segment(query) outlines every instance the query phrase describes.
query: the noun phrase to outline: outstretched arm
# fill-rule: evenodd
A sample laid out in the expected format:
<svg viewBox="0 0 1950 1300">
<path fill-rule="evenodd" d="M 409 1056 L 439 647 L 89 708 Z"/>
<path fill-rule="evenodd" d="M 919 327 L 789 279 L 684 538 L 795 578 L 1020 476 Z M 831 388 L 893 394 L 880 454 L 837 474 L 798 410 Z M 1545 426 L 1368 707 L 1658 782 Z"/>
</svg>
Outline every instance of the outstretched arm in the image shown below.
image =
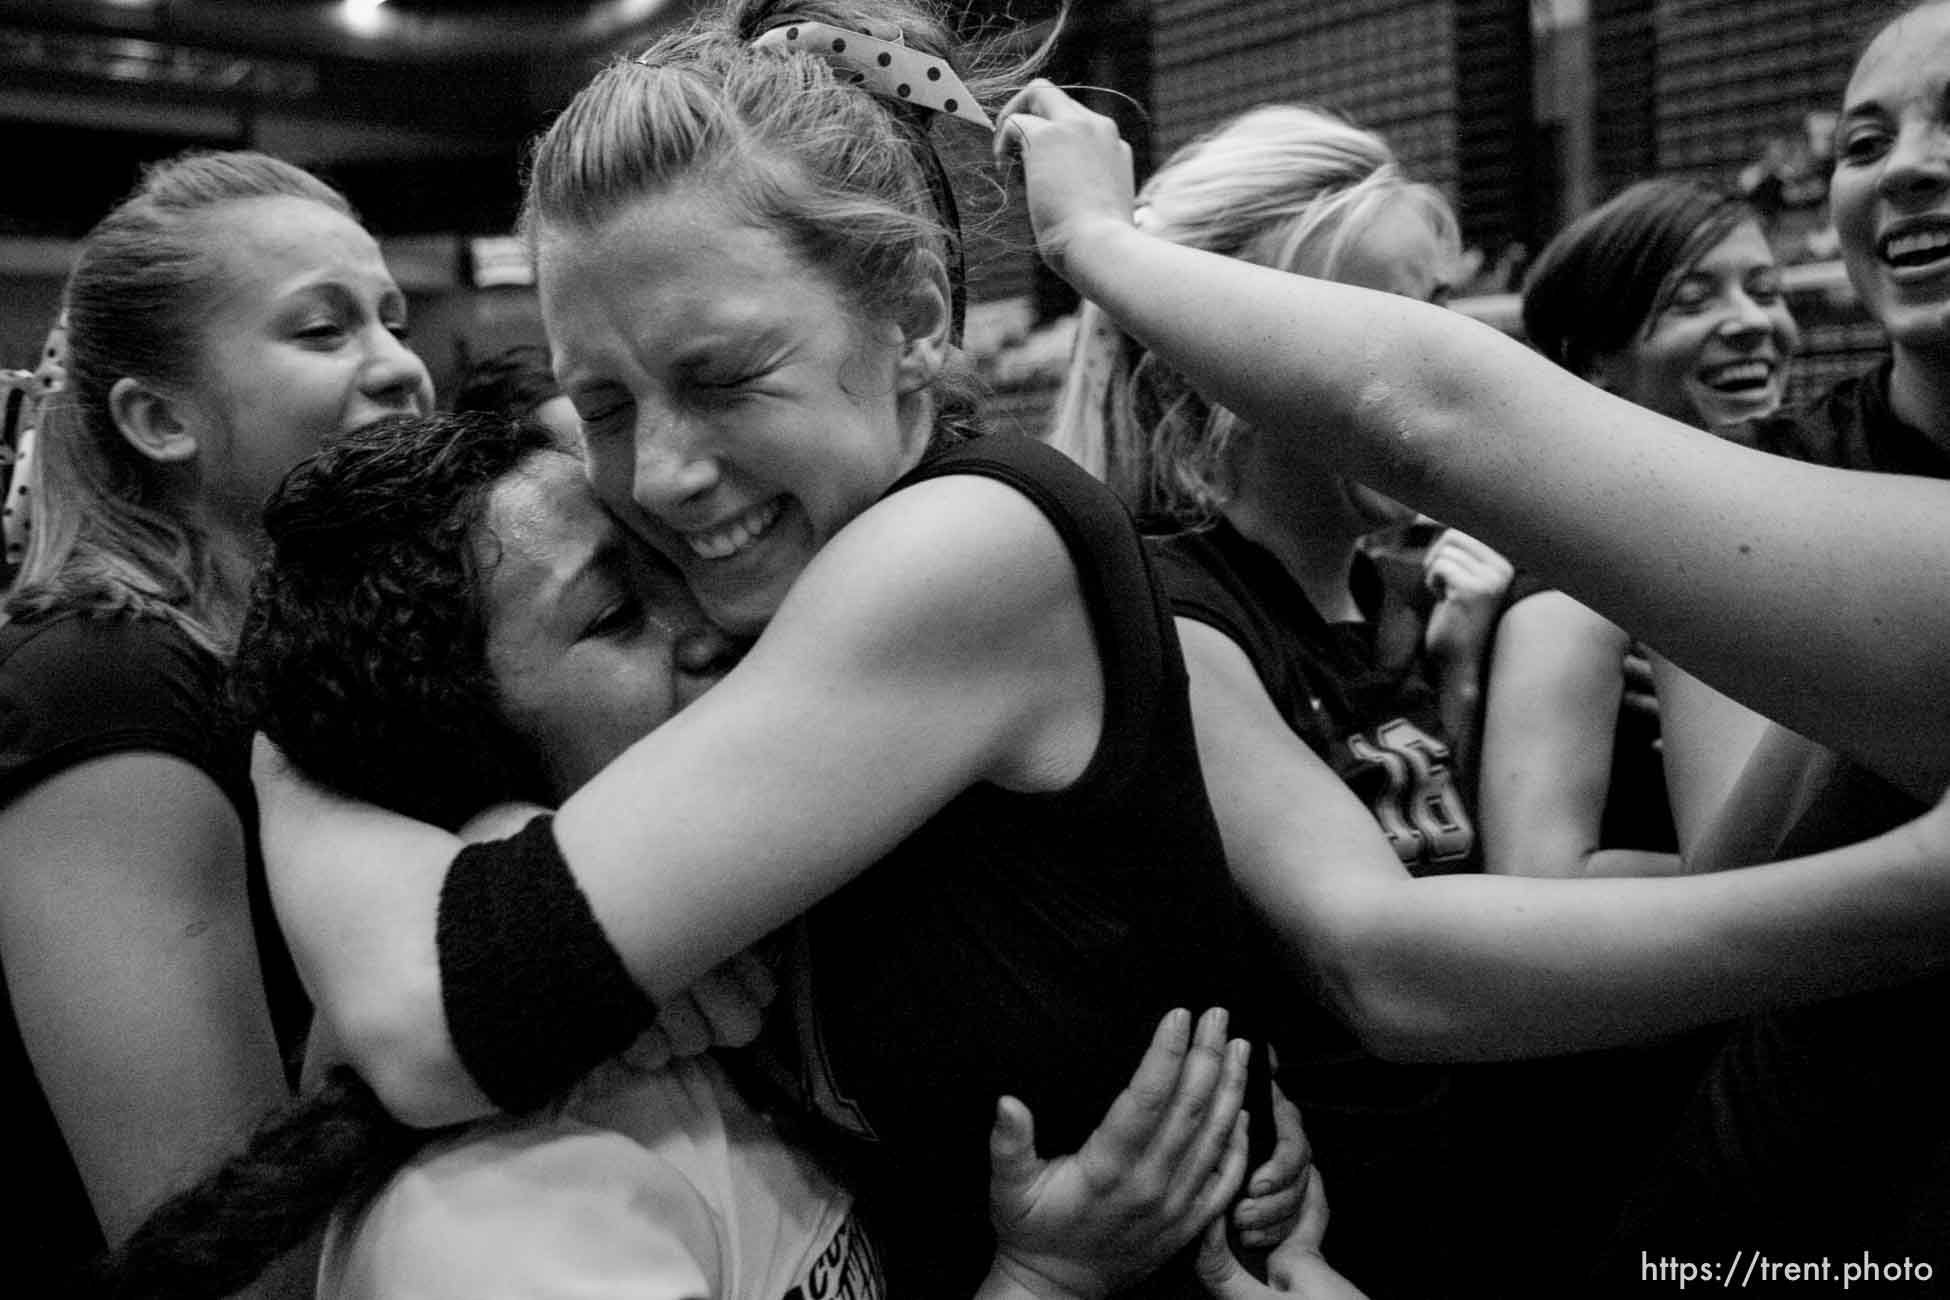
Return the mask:
<svg viewBox="0 0 1950 1300">
<path fill-rule="evenodd" d="M 1234 875 L 1285 944 L 1292 959 L 1374 1052 L 1397 1059 L 1488 1059 L 1552 1053 L 1617 1044 L 1776 1006 L 1914 978 L 1950 959 L 1950 804 L 1864 844 L 1785 863 L 1691 878 L 1558 880 L 1503 876 L 1408 877 L 1357 799 L 1285 725 L 1238 645 L 1204 624 L 1181 621 L 1202 765 Z"/>
<path fill-rule="evenodd" d="M 1269 436 L 1298 437 L 1359 480 L 1482 537 L 1757 711 L 1844 751 L 1913 793 L 1932 799 L 1950 782 L 1950 676 L 1941 672 L 1941 647 L 1950 644 L 1950 483 L 1825 469 L 1751 451 L 1664 418 L 1582 382 L 1491 327 L 1423 303 L 1256 266 L 1149 237 L 1131 226 L 1129 165 L 1114 125 L 1046 83 L 1036 83 L 999 120 L 998 147 L 1021 149 L 1038 242 L 1051 266 L 1200 389 Z"/>
</svg>

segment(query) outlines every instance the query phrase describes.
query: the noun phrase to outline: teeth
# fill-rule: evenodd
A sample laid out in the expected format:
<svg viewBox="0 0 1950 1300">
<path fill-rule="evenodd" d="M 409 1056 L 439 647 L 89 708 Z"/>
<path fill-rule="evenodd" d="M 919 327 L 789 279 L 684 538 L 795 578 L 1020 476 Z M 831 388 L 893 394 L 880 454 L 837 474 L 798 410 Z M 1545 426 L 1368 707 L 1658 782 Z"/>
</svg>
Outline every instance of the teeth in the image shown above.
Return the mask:
<svg viewBox="0 0 1950 1300">
<path fill-rule="evenodd" d="M 1950 248 L 1950 229 L 1933 228 L 1892 237 L 1884 241 L 1884 255 L 1887 260 L 1894 262 L 1917 260 L 1932 260 Z"/>
<path fill-rule="evenodd" d="M 774 522 L 781 508 L 777 501 L 773 500 L 752 508 L 728 524 L 710 531 L 687 534 L 684 539 L 696 555 L 707 560 L 726 559 L 742 551 Z"/>
<path fill-rule="evenodd" d="M 1742 387 L 1766 384 L 1771 377 L 1772 369 L 1767 363 L 1758 361 L 1728 364 L 1703 372 L 1702 378 L 1708 385 L 1718 387 Z"/>
</svg>

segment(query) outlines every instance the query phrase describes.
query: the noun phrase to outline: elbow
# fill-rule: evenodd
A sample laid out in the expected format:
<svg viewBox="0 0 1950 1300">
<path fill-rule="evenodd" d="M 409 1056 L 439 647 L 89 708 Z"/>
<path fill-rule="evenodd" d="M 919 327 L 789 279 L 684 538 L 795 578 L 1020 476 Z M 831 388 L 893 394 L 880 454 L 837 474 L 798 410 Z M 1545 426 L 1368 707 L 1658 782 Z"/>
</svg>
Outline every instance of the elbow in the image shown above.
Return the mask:
<svg viewBox="0 0 1950 1300">
<path fill-rule="evenodd" d="M 411 1128 L 430 1129 L 472 1120 L 493 1112 L 493 1108 L 468 1075 L 454 1053 L 442 1017 L 437 1016 L 437 989 L 432 996 L 433 1017 L 425 1014 L 426 1004 L 419 998 L 372 1000 L 341 1007 L 330 1022 L 339 1055 L 359 1073 L 386 1109 L 399 1122 Z"/>
<path fill-rule="evenodd" d="M 1455 999 L 1430 995 L 1424 984 L 1389 958 L 1379 943 L 1339 942 L 1330 949 L 1314 953 L 1310 962 L 1316 985 L 1332 1011 L 1355 1036 L 1365 1050 L 1380 1059 L 1398 1062 L 1425 1062 L 1456 1059 L 1466 1054 L 1470 1028 L 1455 1012 Z"/>
<path fill-rule="evenodd" d="M 1511 343 L 1495 329 L 1471 322 L 1458 333 L 1461 318 L 1445 309 L 1430 307 L 1428 316 L 1417 315 L 1397 329 L 1372 336 L 1364 378 L 1355 391 L 1353 410 L 1356 423 L 1377 435 L 1372 442 L 1381 463 L 1373 468 L 1377 485 L 1412 503 L 1443 495 L 1465 448 L 1481 442 L 1486 421 L 1493 421 L 1498 399 L 1485 387 L 1480 350 Z M 1421 358 L 1420 364 L 1403 365 L 1404 355 Z"/>
<path fill-rule="evenodd" d="M 1442 1020 L 1393 989 L 1362 987 L 1346 989 L 1335 1000 L 1335 1011 L 1354 1034 L 1364 1049 L 1379 1059 L 1403 1063 L 1445 1060 L 1457 1056 L 1457 1049 Z"/>
</svg>

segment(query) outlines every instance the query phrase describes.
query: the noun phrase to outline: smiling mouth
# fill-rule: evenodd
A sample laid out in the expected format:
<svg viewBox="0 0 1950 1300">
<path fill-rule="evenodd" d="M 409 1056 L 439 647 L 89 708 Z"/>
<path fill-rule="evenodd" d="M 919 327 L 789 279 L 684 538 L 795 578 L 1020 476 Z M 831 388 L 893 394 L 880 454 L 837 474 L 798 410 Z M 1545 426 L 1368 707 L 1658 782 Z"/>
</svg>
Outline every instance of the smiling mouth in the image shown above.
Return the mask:
<svg viewBox="0 0 1950 1300">
<path fill-rule="evenodd" d="M 1775 366 L 1765 361 L 1750 360 L 1705 368 L 1699 372 L 1700 383 L 1719 392 L 1742 395 L 1752 394 L 1765 389 L 1772 383 L 1776 372 Z"/>
<path fill-rule="evenodd" d="M 783 508 L 779 500 L 773 499 L 748 510 L 723 526 L 714 529 L 684 534 L 684 542 L 698 558 L 711 561 L 720 561 L 732 558 L 750 548 L 776 521 Z"/>
<path fill-rule="evenodd" d="M 1877 241 L 1877 252 L 1881 260 L 1894 269 L 1903 270 L 1935 266 L 1950 257 L 1950 223 L 1886 235 Z"/>
</svg>

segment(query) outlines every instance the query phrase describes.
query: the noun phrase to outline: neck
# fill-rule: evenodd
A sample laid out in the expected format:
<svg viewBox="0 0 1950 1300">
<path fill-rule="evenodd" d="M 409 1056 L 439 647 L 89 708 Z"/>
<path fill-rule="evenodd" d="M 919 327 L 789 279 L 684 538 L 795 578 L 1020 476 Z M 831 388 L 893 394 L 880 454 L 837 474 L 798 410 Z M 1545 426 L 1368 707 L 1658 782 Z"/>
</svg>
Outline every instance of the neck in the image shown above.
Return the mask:
<svg viewBox="0 0 1950 1300">
<path fill-rule="evenodd" d="M 1358 544 L 1368 524 L 1351 505 L 1344 478 L 1291 452 L 1291 448 L 1277 440 L 1262 440 L 1251 428 L 1242 428 L 1233 451 L 1231 482 L 1239 486 L 1224 511 L 1227 520 L 1244 535 L 1273 554 L 1325 621 L 1354 622 L 1363 619 L 1350 587 L 1350 575 Z"/>
<path fill-rule="evenodd" d="M 236 634 L 241 624 L 254 571 L 265 550 L 259 530 L 206 512 L 198 521 L 205 553 L 205 564 L 200 584 L 204 619 L 226 654 L 233 650 Z"/>
<path fill-rule="evenodd" d="M 1306 519 L 1294 520 L 1291 508 L 1274 511 L 1249 495 L 1233 502 L 1225 509 L 1225 517 L 1241 534 L 1269 551 L 1300 588 L 1322 618 L 1329 622 L 1357 622 L 1364 617 L 1353 597 L 1349 579 L 1359 539 L 1339 531 L 1308 528 Z"/>
<path fill-rule="evenodd" d="M 1899 419 L 1922 432 L 1933 442 L 1950 451 L 1950 366 L 1937 364 L 1938 357 L 1920 355 L 1913 350 L 1898 348 L 1894 353 L 1890 390 L 1891 407 Z"/>
</svg>

